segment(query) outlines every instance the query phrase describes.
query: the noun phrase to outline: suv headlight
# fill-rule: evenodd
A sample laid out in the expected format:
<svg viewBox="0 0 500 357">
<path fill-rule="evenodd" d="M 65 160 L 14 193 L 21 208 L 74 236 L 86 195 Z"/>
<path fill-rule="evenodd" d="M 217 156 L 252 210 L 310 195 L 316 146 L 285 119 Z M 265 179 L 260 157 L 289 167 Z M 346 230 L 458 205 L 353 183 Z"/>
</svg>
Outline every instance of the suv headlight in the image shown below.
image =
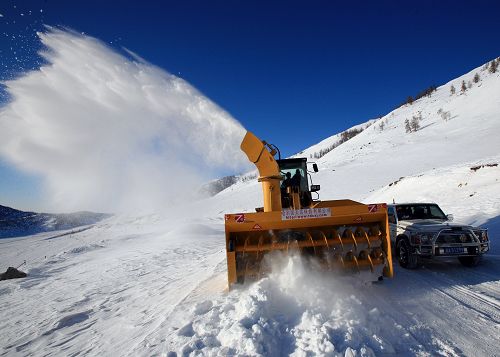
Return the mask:
<svg viewBox="0 0 500 357">
<path fill-rule="evenodd" d="M 480 231 L 476 231 L 475 233 L 477 237 L 478 237 L 481 242 L 487 242 L 489 238 L 488 239 L 488 234 L 487 230 L 482 230 Z"/>
<path fill-rule="evenodd" d="M 425 244 L 431 244 L 434 237 L 434 233 L 413 233 L 411 236 L 411 243 L 416 245 Z"/>
</svg>

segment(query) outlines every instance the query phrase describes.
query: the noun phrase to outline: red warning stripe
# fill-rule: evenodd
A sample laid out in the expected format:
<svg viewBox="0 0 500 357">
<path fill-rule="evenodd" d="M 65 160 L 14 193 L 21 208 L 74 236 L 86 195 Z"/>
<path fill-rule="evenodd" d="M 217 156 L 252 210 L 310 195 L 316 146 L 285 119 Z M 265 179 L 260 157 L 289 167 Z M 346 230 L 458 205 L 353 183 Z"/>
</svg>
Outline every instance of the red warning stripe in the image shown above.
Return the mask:
<svg viewBox="0 0 500 357">
<path fill-rule="evenodd" d="M 387 209 L 387 204 L 385 203 L 380 203 L 378 204 L 369 204 L 368 206 L 368 210 L 370 213 L 374 213 L 378 211 L 380 209 Z"/>
</svg>

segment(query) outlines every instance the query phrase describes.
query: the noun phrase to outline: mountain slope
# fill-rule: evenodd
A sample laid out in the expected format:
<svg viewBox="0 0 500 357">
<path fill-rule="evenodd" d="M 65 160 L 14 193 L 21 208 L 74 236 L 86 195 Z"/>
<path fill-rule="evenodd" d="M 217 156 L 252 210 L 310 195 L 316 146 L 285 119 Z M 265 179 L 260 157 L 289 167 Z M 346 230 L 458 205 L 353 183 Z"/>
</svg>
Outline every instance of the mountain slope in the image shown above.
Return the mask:
<svg viewBox="0 0 500 357">
<path fill-rule="evenodd" d="M 437 168 L 460 164 L 467 165 L 474 162 L 493 161 L 500 151 L 500 122 L 498 118 L 500 114 L 500 72 L 491 73 L 482 66 L 438 88 L 429 96 L 396 109 L 373 123 L 369 121 L 360 126 L 368 128 L 349 140 L 338 146 L 316 161 L 320 171 L 311 177 L 315 184 L 321 184 L 320 199 L 335 199 L 348 198 L 363 201 L 374 191 L 404 176 L 415 175 Z M 228 202 L 227 210 L 246 210 L 240 202 L 250 202 L 249 212 L 255 207 L 261 206 L 262 198 L 260 186 L 254 181 L 237 183 L 218 194 Z M 309 148 L 303 150 L 304 155 L 311 155 L 339 140 L 339 133 Z M 413 117 L 422 117 L 418 121 L 420 128 L 416 132 L 407 133 L 405 127 L 405 119 L 412 120 Z M 461 81 L 472 81 L 472 87 L 461 93 L 460 86 Z M 477 72 L 480 76 L 480 81 L 473 84 L 473 78 Z M 454 95 L 449 92 L 452 85 L 458 89 Z"/>
<path fill-rule="evenodd" d="M 500 141 L 498 137 L 500 130 L 500 122 L 497 117 L 500 112 L 500 73 L 490 73 L 480 67 L 440 87 L 429 97 L 425 97 L 409 105 L 405 105 L 382 117 L 367 130 L 330 152 L 318 161 L 323 169 L 323 175 L 318 176 L 332 184 L 322 192 L 334 197 L 346 194 L 357 199 L 364 199 L 369 191 L 376 189 L 403 176 L 416 174 L 439 167 L 485 159 L 500 152 Z M 475 73 L 480 73 L 482 80 L 463 93 L 459 91 L 455 94 L 450 94 L 451 84 L 460 89 L 459 83 L 471 81 Z M 422 116 L 419 131 L 406 133 L 404 120 Z M 443 119 L 443 113 L 450 113 L 448 120 Z"/>
</svg>

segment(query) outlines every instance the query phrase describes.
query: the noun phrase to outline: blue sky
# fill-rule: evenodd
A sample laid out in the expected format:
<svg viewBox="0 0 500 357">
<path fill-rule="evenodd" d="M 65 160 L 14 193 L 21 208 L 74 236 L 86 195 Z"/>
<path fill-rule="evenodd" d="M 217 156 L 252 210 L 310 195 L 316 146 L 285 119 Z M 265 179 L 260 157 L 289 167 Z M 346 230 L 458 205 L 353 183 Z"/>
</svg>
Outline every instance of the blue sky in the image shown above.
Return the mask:
<svg viewBox="0 0 500 357">
<path fill-rule="evenodd" d="M 39 49 L 33 31 L 42 29 L 42 24 L 66 26 L 98 38 L 116 48 L 126 47 L 151 62 L 187 80 L 241 122 L 248 129 L 279 146 L 285 155 L 290 155 L 328 136 L 351 126 L 385 114 L 393 109 L 409 95 L 413 95 L 432 84 L 440 85 L 499 55 L 500 49 L 498 18 L 500 1 L 425 1 L 404 3 L 399 1 L 334 2 L 330 1 L 163 1 L 57 1 L 47 0 L 19 1 L 1 0 L 0 12 L 0 77 L 7 80 L 39 65 L 36 53 Z M 2 162 L 0 166 L 0 204 L 19 204 L 24 206 L 37 195 L 40 180 L 22 173 Z"/>
</svg>

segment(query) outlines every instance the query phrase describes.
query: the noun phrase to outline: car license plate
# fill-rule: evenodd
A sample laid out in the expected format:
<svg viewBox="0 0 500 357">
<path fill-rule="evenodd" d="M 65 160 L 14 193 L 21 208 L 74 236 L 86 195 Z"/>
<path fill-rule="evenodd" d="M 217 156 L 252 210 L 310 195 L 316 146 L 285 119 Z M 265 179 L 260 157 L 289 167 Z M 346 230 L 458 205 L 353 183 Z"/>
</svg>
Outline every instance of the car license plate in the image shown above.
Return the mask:
<svg viewBox="0 0 500 357">
<path fill-rule="evenodd" d="M 462 254 L 467 253 L 467 248 L 461 247 L 447 247 L 446 249 L 445 247 L 443 253 L 446 254 Z"/>
</svg>

